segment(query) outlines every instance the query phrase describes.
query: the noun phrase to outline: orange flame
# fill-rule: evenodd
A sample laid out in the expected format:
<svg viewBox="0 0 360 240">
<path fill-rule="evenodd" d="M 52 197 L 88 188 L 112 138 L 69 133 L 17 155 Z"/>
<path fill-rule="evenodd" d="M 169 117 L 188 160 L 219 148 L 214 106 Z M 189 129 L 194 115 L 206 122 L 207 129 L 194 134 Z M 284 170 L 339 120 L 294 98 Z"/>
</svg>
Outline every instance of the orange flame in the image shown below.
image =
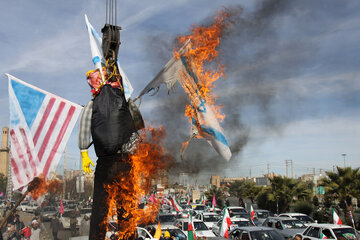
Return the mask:
<svg viewBox="0 0 360 240">
<path fill-rule="evenodd" d="M 191 33 L 183 36 L 179 36 L 177 40 L 179 45 L 183 45 L 190 39 L 190 43 L 187 47 L 185 53 L 180 53 L 175 51 L 174 55 L 177 57 L 184 56 L 197 78 L 196 86 L 193 86 L 192 81 L 184 79 L 183 86 L 190 98 L 191 104 L 197 107 L 196 103 L 200 100 L 198 98 L 204 99 L 208 104 L 214 106 L 214 111 L 219 121 L 223 120 L 226 116 L 221 111 L 221 106 L 217 106 L 215 105 L 217 97 L 213 92 L 215 85 L 215 81 L 221 77 L 225 77 L 224 68 L 225 66 L 217 59 L 219 55 L 218 47 L 224 30 L 226 27 L 230 25 L 230 17 L 237 13 L 229 13 L 224 9 L 218 12 L 214 19 L 213 23 L 209 26 L 195 26 L 191 29 Z M 192 124 L 192 118 L 194 118 L 198 121 L 196 111 L 191 105 L 186 106 L 185 114 L 189 119 Z M 186 74 L 183 74 L 183 79 L 186 78 Z M 199 89 L 197 92 L 195 88 Z M 216 63 L 213 61 L 217 60 Z"/>
<path fill-rule="evenodd" d="M 31 189 L 29 186 L 30 192 L 34 200 L 43 195 L 44 195 L 49 192 L 54 193 L 63 191 L 62 190 L 62 184 L 58 179 L 54 178 L 50 180 L 46 180 L 44 176 L 41 176 L 36 178 L 28 185 L 31 185 Z"/>
<path fill-rule="evenodd" d="M 117 215 L 117 208 L 120 208 L 126 221 L 121 221 L 118 231 L 119 236 L 122 236 L 122 239 L 126 239 L 134 233 L 137 225 L 139 224 L 153 222 L 155 219 L 157 211 L 158 213 L 159 204 L 149 204 L 143 209 L 139 209 L 138 206 L 142 197 L 149 193 L 151 188 L 151 180 L 155 178 L 159 169 L 165 169 L 170 159 L 170 157 L 165 154 L 165 150 L 162 146 L 162 141 L 165 136 L 165 130 L 161 127 L 157 128 L 149 127 L 141 132 L 140 136 L 141 140 L 134 154 L 130 156 L 132 168 L 129 175 L 125 176 L 119 174 L 116 180 L 113 184 L 105 186 L 109 195 L 107 202 L 109 209 L 107 217 L 103 224 L 106 224 Z M 122 216 L 117 216 L 118 218 Z"/>
</svg>

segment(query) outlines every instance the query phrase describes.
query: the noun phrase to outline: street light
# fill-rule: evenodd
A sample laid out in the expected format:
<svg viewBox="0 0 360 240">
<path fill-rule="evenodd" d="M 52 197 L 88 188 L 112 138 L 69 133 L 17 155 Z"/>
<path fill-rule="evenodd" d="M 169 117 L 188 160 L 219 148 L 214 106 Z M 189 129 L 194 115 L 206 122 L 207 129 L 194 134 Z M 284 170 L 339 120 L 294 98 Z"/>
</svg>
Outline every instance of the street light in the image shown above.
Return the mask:
<svg viewBox="0 0 360 240">
<path fill-rule="evenodd" d="M 342 154 L 344 162 L 344 169 L 346 167 L 345 160 L 346 154 Z"/>
</svg>

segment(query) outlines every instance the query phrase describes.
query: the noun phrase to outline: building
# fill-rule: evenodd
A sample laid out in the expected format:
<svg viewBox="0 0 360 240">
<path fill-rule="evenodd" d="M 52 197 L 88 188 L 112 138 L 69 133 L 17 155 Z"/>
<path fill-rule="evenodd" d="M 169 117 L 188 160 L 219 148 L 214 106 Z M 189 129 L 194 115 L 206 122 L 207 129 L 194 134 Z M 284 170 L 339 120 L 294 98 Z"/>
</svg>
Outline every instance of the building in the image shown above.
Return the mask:
<svg viewBox="0 0 360 240">
<path fill-rule="evenodd" d="M 8 176 L 9 162 L 9 149 L 8 142 L 9 128 L 7 127 L 3 127 L 2 130 L 2 142 L 0 150 L 0 173 L 4 174 L 5 178 L 6 177 Z"/>
</svg>

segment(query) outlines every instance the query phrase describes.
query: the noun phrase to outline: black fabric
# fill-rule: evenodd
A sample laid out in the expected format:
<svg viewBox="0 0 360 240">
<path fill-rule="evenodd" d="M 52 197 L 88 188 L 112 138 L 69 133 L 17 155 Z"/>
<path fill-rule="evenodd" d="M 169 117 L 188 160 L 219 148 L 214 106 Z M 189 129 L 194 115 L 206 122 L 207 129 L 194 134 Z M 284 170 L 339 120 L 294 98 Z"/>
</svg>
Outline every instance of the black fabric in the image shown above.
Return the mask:
<svg viewBox="0 0 360 240">
<path fill-rule="evenodd" d="M 99 94 L 94 98 L 93 107 L 93 111 L 91 123 L 91 131 L 95 149 L 97 157 L 101 157 L 116 154 L 121 148 L 124 143 L 127 143 L 132 133 L 136 131 L 132 117 L 129 110 L 129 106 L 122 91 L 117 88 L 113 88 L 109 85 L 104 85 Z"/>
<path fill-rule="evenodd" d="M 90 229 L 89 240 L 101 240 L 105 239 L 106 231 L 107 226 L 103 224 L 108 212 L 108 206 L 106 202 L 108 195 L 104 187 L 104 184 L 110 184 L 117 179 L 121 179 L 123 177 L 128 178 L 131 170 L 131 165 L 126 155 L 116 154 L 117 155 L 103 157 L 99 158 L 97 162 L 95 174 L 94 185 L 94 195 L 93 199 L 92 212 L 90 222 Z M 118 224 L 121 225 L 121 221 L 125 221 L 121 217 L 122 215 L 121 208 L 117 208 L 118 215 Z"/>
</svg>

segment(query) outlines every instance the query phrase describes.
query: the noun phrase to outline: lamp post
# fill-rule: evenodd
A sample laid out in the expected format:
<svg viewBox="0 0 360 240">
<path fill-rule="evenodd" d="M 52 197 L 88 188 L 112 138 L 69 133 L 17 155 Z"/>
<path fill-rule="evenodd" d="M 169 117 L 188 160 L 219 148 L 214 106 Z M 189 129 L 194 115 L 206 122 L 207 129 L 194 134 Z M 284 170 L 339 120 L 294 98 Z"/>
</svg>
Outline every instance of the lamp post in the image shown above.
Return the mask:
<svg viewBox="0 0 360 240">
<path fill-rule="evenodd" d="M 345 160 L 346 154 L 343 153 L 342 156 L 343 156 L 344 164 L 344 169 L 346 167 Z"/>
</svg>

